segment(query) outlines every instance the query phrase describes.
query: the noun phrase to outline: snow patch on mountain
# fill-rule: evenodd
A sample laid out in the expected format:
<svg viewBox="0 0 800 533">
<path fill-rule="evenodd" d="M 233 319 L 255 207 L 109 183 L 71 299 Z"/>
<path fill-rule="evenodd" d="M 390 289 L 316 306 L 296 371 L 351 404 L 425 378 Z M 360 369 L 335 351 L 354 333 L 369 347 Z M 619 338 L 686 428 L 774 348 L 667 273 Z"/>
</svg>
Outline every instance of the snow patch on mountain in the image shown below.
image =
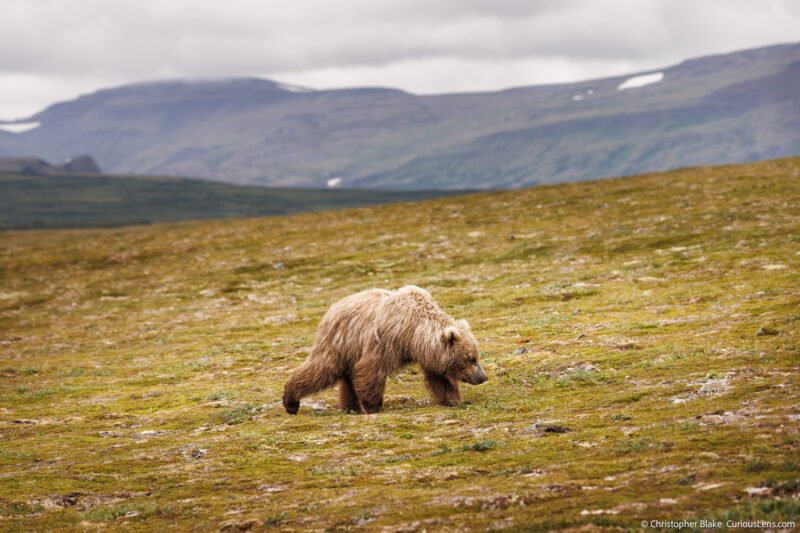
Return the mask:
<svg viewBox="0 0 800 533">
<path fill-rule="evenodd" d="M 0 124 L 0 131 L 6 131 L 12 133 L 21 133 L 32 130 L 37 128 L 42 124 L 39 122 L 30 122 L 26 123 L 20 123 L 4 124 Z"/>
<path fill-rule="evenodd" d="M 662 81 L 664 77 L 664 72 L 657 72 L 655 73 L 645 74 L 632 77 L 626 80 L 616 88 L 622 90 L 641 87 Z"/>
</svg>

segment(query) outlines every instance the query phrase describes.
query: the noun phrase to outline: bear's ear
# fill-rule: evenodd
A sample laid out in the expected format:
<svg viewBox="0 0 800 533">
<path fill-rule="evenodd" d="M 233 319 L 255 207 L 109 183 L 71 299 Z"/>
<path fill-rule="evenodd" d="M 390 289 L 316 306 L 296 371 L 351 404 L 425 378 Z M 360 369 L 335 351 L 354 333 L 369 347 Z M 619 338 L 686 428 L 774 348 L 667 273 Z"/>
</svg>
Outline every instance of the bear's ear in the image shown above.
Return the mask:
<svg viewBox="0 0 800 533">
<path fill-rule="evenodd" d="M 456 322 L 461 328 L 467 331 L 470 331 L 470 326 L 466 319 L 460 319 Z"/>
<path fill-rule="evenodd" d="M 458 336 L 458 332 L 456 328 L 449 325 L 442 333 L 441 337 L 443 342 L 447 344 L 453 344 L 457 340 Z"/>
</svg>

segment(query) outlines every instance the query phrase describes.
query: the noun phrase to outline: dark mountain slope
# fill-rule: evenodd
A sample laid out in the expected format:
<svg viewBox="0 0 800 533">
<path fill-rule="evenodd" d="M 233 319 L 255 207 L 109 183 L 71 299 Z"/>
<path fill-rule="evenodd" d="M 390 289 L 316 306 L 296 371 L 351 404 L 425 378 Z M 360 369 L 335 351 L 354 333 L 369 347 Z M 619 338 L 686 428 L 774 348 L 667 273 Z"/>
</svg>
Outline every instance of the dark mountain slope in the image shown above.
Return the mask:
<svg viewBox="0 0 800 533">
<path fill-rule="evenodd" d="M 190 179 L 157 177 L 90 175 L 70 175 L 59 172 L 36 172 L 37 168 L 26 174 L 0 172 L 0 230 L 34 228 L 106 227 L 169 221 L 282 215 L 313 211 L 319 211 L 425 199 L 462 194 L 467 191 L 403 191 L 335 189 L 331 190 L 296 189 L 241 186 Z"/>
</svg>

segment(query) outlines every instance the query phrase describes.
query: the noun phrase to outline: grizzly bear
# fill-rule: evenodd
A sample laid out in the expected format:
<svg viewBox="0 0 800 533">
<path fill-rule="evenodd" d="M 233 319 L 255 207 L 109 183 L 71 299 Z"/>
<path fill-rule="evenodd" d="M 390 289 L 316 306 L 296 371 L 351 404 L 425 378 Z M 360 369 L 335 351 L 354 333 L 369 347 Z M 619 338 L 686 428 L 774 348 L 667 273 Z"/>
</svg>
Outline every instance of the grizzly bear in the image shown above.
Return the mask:
<svg viewBox="0 0 800 533">
<path fill-rule="evenodd" d="M 488 379 L 478 360 L 478 346 L 466 320 L 455 321 L 440 308 L 426 290 L 415 286 L 406 286 L 396 291 L 371 289 L 347 297 L 331 306 L 323 318 L 309 356 L 289 377 L 284 388 L 283 404 L 288 414 L 297 414 L 301 398 L 339 383 L 340 409 L 362 413 L 376 413 L 382 409 L 385 381 L 391 373 L 410 363 L 418 363 L 423 371 L 425 382 L 437 404 L 452 407 L 461 401 L 459 381 L 477 385 Z"/>
</svg>

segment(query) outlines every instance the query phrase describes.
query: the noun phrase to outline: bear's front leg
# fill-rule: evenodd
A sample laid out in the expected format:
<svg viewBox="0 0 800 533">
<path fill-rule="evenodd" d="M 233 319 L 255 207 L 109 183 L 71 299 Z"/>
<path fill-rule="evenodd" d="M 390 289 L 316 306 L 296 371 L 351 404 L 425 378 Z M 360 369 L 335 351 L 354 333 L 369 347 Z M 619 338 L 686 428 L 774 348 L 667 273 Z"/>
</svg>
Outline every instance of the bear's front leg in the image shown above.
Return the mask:
<svg viewBox="0 0 800 533">
<path fill-rule="evenodd" d="M 444 376 L 429 372 L 425 372 L 425 382 L 437 404 L 450 407 L 457 405 L 462 399 L 460 389 L 458 383 L 451 380 Z"/>
<path fill-rule="evenodd" d="M 355 365 L 352 377 L 352 382 L 353 388 L 362 408 L 361 412 L 367 414 L 376 413 L 382 410 L 386 378 L 387 377 L 384 373 L 368 364 L 361 364 L 364 359 Z"/>
</svg>

